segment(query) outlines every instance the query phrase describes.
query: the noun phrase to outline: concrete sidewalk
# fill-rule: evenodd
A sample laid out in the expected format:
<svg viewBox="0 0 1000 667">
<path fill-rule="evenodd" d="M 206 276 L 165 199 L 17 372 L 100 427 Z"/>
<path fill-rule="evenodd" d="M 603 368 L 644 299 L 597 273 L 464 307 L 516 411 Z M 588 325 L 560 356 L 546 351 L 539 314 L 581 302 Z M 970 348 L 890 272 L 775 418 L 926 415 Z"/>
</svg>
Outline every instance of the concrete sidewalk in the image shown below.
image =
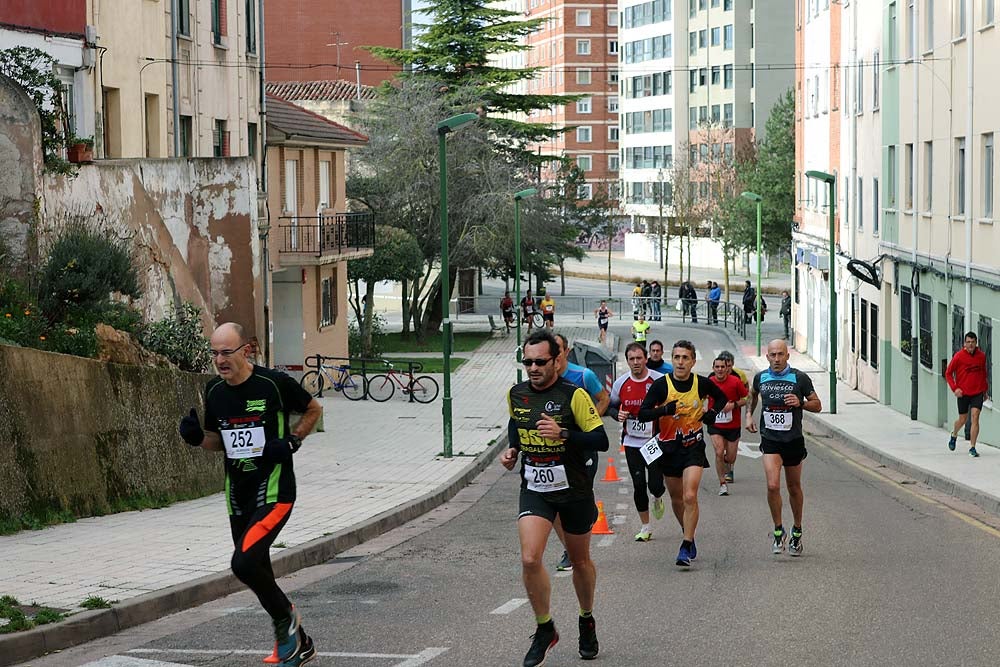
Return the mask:
<svg viewBox="0 0 1000 667">
<path fill-rule="evenodd" d="M 950 431 L 914 420 L 841 382 L 837 384 L 837 414 L 830 414 L 829 372 L 807 356 L 792 349 L 790 365 L 808 373 L 823 404 L 823 411 L 817 414 L 807 413 L 805 428 L 815 435 L 832 438 L 864 454 L 869 458 L 942 492 L 975 504 L 992 514 L 1000 515 L 1000 450 L 981 442 L 976 446 L 981 457 L 973 458 L 968 455 L 968 444 L 960 433 L 956 451 L 947 450 Z M 743 355 L 759 370 L 767 366 L 766 356 L 756 356 L 756 344 L 748 327 L 748 340 L 743 340 L 730 331 L 728 333 Z M 782 337 L 782 326 L 776 317 L 762 323 L 763 354 L 766 354 L 766 341 Z"/>
<path fill-rule="evenodd" d="M 470 358 L 453 376 L 453 459 L 442 458 L 442 397 L 427 405 L 407 402 L 398 391 L 390 402 L 350 401 L 334 393 L 323 397 L 325 432 L 311 435 L 295 458 L 298 498 L 291 518 L 271 552 L 277 575 L 328 560 L 341 551 L 399 525 L 448 500 L 486 466 L 506 440 L 507 408 L 503 393 L 517 379 L 512 339 L 496 336 L 465 356 Z M 117 514 L 0 537 L 0 595 L 12 595 L 23 604 L 35 604 L 76 612 L 67 621 L 0 636 L 0 665 L 11 664 L 117 631 L 220 596 L 243 587 L 228 571 L 232 548 L 228 518 L 221 494 L 160 509 Z M 80 603 L 92 595 L 116 602 L 111 610 L 81 611 Z"/>
</svg>

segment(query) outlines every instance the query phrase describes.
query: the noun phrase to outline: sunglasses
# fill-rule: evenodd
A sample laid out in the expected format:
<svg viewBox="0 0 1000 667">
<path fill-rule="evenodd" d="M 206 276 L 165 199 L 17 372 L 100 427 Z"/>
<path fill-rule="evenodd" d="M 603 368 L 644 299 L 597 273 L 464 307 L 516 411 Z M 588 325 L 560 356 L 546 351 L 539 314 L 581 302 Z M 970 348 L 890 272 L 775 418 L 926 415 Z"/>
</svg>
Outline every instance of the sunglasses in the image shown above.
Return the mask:
<svg viewBox="0 0 1000 667">
<path fill-rule="evenodd" d="M 522 360 L 523 365 L 527 367 L 534 365 L 538 367 L 543 367 L 553 360 L 553 358 L 541 359 L 542 358 L 534 359 L 526 358 Z"/>
<path fill-rule="evenodd" d="M 233 350 L 226 349 L 222 350 L 210 350 L 210 356 L 213 358 L 217 357 L 228 358 L 234 354 L 248 345 L 246 343 Z"/>
</svg>

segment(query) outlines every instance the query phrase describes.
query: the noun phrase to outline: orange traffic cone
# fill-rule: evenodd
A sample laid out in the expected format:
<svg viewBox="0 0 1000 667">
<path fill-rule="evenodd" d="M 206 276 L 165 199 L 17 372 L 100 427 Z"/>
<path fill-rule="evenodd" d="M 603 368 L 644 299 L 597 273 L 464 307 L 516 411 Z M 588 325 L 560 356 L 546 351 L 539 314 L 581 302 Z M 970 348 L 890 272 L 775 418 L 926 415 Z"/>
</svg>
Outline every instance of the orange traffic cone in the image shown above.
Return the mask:
<svg viewBox="0 0 1000 667">
<path fill-rule="evenodd" d="M 604 510 L 603 502 L 597 502 L 598 513 L 598 517 L 591 531 L 593 535 L 609 535 L 614 534 L 608 523 Z"/>
<path fill-rule="evenodd" d="M 617 471 L 614 465 L 612 458 L 608 458 L 608 465 L 605 474 L 602 481 L 608 482 L 612 482 L 621 481 L 617 474 Z"/>
<path fill-rule="evenodd" d="M 619 453 L 626 453 L 626 452 L 624 444 L 623 442 L 620 446 Z"/>
</svg>

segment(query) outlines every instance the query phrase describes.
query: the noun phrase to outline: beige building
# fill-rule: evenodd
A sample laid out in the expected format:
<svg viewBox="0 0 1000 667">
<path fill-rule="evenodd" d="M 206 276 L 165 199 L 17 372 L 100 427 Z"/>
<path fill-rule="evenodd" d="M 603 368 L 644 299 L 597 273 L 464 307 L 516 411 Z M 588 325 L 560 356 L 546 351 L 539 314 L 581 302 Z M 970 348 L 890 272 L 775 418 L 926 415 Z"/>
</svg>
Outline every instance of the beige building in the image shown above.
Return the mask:
<svg viewBox="0 0 1000 667">
<path fill-rule="evenodd" d="M 87 0 L 87 34 L 100 52 L 91 77 L 96 107 L 94 117 L 95 156 L 100 158 L 137 157 L 191 157 L 256 156 L 259 143 L 259 28 L 255 3 L 220 0 L 176 0 L 180 11 L 175 24 L 171 12 L 172 0 Z"/>
<path fill-rule="evenodd" d="M 348 357 L 347 260 L 371 255 L 374 247 L 374 221 L 370 213 L 347 213 L 345 160 L 347 149 L 366 144 L 366 137 L 344 126 L 270 95 L 267 99 L 267 155 L 269 230 L 265 259 L 270 271 L 270 296 L 265 298 L 265 316 L 272 324 L 268 348 L 271 365 L 299 372 L 307 355 Z"/>
</svg>

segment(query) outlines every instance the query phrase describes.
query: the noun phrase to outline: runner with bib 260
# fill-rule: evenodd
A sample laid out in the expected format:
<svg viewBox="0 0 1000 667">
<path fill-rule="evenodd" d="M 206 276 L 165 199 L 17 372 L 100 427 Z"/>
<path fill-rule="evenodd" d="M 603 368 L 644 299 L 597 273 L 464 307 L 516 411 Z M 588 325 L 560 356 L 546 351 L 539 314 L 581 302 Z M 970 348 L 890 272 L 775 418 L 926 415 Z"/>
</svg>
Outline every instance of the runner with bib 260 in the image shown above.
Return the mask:
<svg viewBox="0 0 1000 667">
<path fill-rule="evenodd" d="M 270 547 L 289 518 L 297 494 L 292 461 L 294 454 L 322 414 L 321 404 L 286 374 L 252 364 L 247 357 L 248 344 L 239 325 L 228 323 L 219 326 L 211 336 L 212 355 L 218 374 L 206 386 L 204 429 L 200 426 L 195 408 L 180 421 L 180 434 L 189 445 L 225 453 L 225 493 L 235 551 L 231 563 L 233 573 L 254 592 L 273 622 L 275 635 L 274 654 L 264 662 L 278 663 L 286 667 L 298 667 L 317 655 L 312 640 L 301 627 L 299 615 L 275 581 L 269 554 Z M 290 412 L 305 413 L 294 430 L 289 427 Z"/>
<path fill-rule="evenodd" d="M 757 432 L 758 426 L 752 417 L 759 398 L 762 404 L 760 423 L 761 445 L 767 488 L 767 499 L 774 526 L 773 532 L 772 553 L 779 554 L 784 551 L 787 537 L 782 522 L 781 467 L 785 468 L 785 478 L 794 521 L 788 546 L 789 555 L 796 556 L 802 555 L 802 518 L 804 499 L 801 483 L 802 463 L 807 455 L 802 429 L 803 410 L 820 413 L 822 406 L 808 375 L 788 365 L 789 352 L 786 342 L 777 338 L 768 344 L 767 353 L 769 368 L 756 374 L 753 379 L 746 419 L 748 432 Z"/>
<path fill-rule="evenodd" d="M 520 539 L 523 582 L 537 622 L 536 634 L 523 662 L 524 667 L 536 667 L 544 663 L 546 656 L 559 640 L 550 612 L 551 581 L 543 565 L 544 550 L 557 515 L 562 521 L 567 549 L 573 564 L 572 578 L 579 604 L 579 653 L 582 659 L 595 659 L 599 650 L 593 613 L 596 570 L 590 554 L 591 529 L 597 517 L 592 481 L 586 466 L 587 459 L 609 448 L 608 438 L 593 402 L 586 391 L 559 377 L 556 364 L 560 348 L 554 337 L 544 329 L 530 334 L 524 344 L 523 360 L 529 379 L 512 387 L 508 393 L 509 418 L 508 435 L 510 446 L 501 457 L 501 464 L 511 470 L 521 455 L 521 486 L 517 526 Z"/>
<path fill-rule="evenodd" d="M 641 542 L 650 541 L 651 535 L 649 493 L 654 496 L 653 513 L 656 519 L 662 518 L 664 511 L 663 496 L 665 492 L 664 479 L 657 460 L 661 453 L 653 438 L 654 422 L 642 422 L 636 418 L 650 386 L 663 374 L 646 368 L 647 357 L 645 350 L 640 343 L 630 343 L 625 349 L 625 355 L 630 371 L 617 378 L 612 388 L 611 405 L 618 407 L 616 417 L 622 424 L 622 443 L 625 449 L 626 459 L 634 489 L 634 502 L 642 524 L 634 540 Z"/>
<path fill-rule="evenodd" d="M 735 405 L 734 409 L 728 412 L 724 411 L 718 414 L 714 423 L 707 427 L 716 453 L 716 466 L 720 485 L 719 496 L 729 496 L 728 482 L 734 481 L 731 475 L 732 467 L 735 462 L 741 433 L 741 411 L 747 400 L 748 390 L 739 377 L 731 373 L 731 367 L 721 353 L 713 363 L 713 373 L 710 377 L 711 381 L 718 386 Z"/>
</svg>

